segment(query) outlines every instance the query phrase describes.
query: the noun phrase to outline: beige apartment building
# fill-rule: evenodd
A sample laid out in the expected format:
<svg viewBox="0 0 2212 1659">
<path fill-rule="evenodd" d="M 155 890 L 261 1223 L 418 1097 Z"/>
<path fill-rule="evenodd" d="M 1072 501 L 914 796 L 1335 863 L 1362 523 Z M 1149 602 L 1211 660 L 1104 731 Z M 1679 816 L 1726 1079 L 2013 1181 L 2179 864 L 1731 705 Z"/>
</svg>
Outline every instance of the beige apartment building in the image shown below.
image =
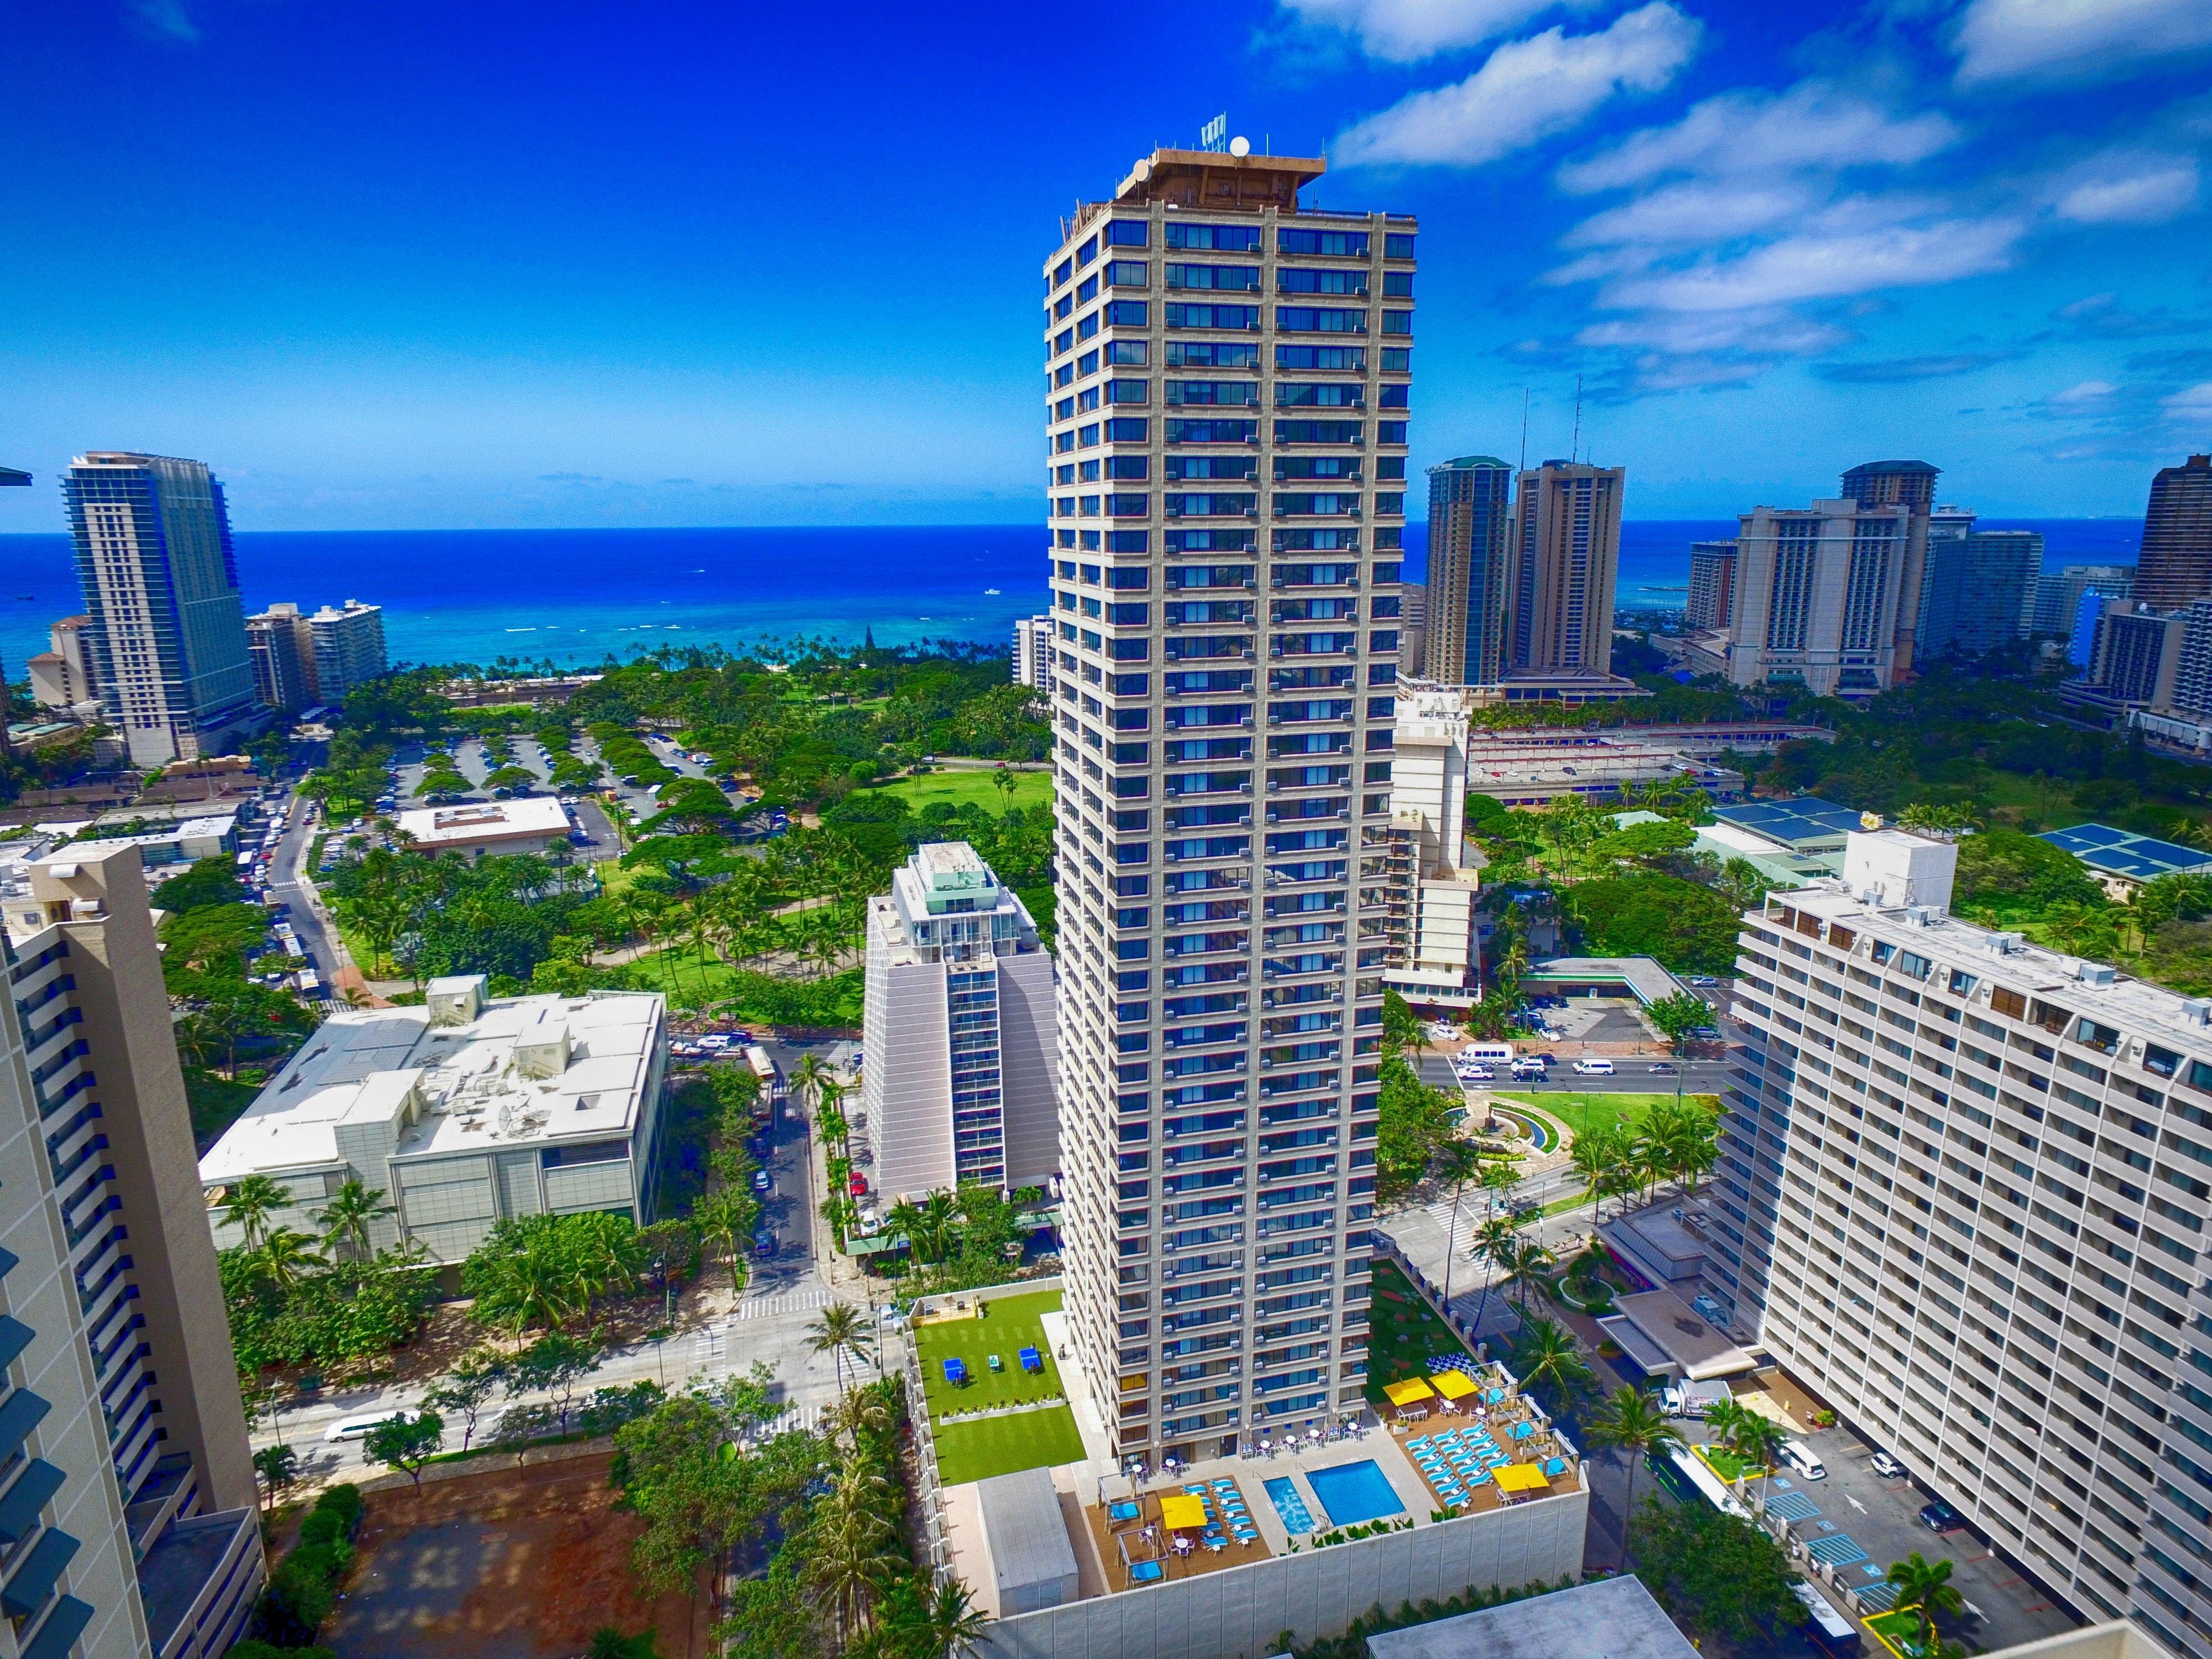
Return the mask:
<svg viewBox="0 0 2212 1659">
<path fill-rule="evenodd" d="M 1893 1451 L 2015 1563 L 2084 1617 L 2133 1615 L 2181 1655 L 2212 1656 L 2212 1298 L 2203 1286 L 2212 1195 L 2212 1006 L 1949 915 L 1955 847 L 1893 830 L 1850 836 L 1843 877 L 1773 896 L 1745 918 L 1734 1013 L 1747 1038 L 1729 1103 L 1713 1207 L 1717 1271 L 1733 1289 L 1735 1324 L 1835 1407 L 1855 1432 Z"/>
<path fill-rule="evenodd" d="M 1514 557 L 1509 575 L 1507 661 L 1510 672 L 1608 678 L 1626 470 L 1563 460 L 1548 460 L 1520 474 L 1514 510 Z"/>
<path fill-rule="evenodd" d="M 1299 194 L 1326 172 L 1321 160 L 1163 149 L 1067 218 L 1042 270 L 1057 773 L 1061 1125 L 1069 1323 L 1117 1454 L 1211 1455 L 1249 1435 L 1322 1422 L 1360 1403 L 1365 1361 L 1382 973 L 1389 953 L 1388 856 L 1417 226 L 1402 216 L 1303 207 Z"/>
<path fill-rule="evenodd" d="M 154 1656 L 155 1659 L 214 1659 L 241 1634 L 265 1576 L 250 1455 L 215 1253 L 192 1172 L 193 1139 L 138 852 L 126 844 L 78 848 L 12 870 L 0 895 L 9 996 L 0 1000 L 0 1347 L 6 1368 L 0 1425 L 0 1654 L 29 1659 Z"/>
</svg>

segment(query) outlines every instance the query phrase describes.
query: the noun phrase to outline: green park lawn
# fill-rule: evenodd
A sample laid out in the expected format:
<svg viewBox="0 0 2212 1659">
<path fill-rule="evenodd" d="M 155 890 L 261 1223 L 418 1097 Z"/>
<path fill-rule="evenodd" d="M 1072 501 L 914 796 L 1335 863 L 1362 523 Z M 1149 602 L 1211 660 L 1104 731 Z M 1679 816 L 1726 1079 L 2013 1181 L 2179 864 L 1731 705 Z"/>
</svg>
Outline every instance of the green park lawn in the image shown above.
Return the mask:
<svg viewBox="0 0 2212 1659">
<path fill-rule="evenodd" d="M 941 1482 L 949 1486 L 1036 1468 L 1048 1468 L 1080 1461 L 1086 1455 L 1071 1409 L 1060 1407 L 935 1427 L 933 1433 Z"/>
<path fill-rule="evenodd" d="M 1658 1103 L 1674 1101 L 1674 1094 L 1581 1093 L 1553 1093 L 1535 1094 L 1498 1091 L 1497 1097 L 1540 1108 L 1565 1123 L 1577 1135 L 1607 1132 L 1625 1124 L 1633 1130 Z M 1720 1104 L 1717 1096 L 1698 1094 L 1686 1096 L 1716 1111 Z"/>
<path fill-rule="evenodd" d="M 951 1410 L 975 1410 L 1063 1396 L 1065 1388 L 1041 1322 L 1043 1315 L 1060 1308 L 1060 1291 L 987 1297 L 988 1316 L 916 1325 L 915 1331 L 921 1371 L 933 1419 Z M 1025 1345 L 1037 1347 L 1045 1364 L 1042 1376 L 1022 1371 L 1018 1353 Z M 969 1380 L 958 1387 L 945 1381 L 942 1363 L 951 1357 L 963 1360 Z M 995 1375 L 988 1370 L 988 1355 L 998 1353 L 1005 1368 Z M 939 1430 L 940 1459 L 944 1457 L 945 1430 Z M 954 1425 L 956 1430 L 975 1425 Z"/>
<path fill-rule="evenodd" d="M 994 769 L 933 772 L 880 786 L 882 793 L 901 796 L 915 810 L 940 800 L 956 806 L 978 805 L 994 814 L 1001 811 L 1009 802 L 994 782 Z M 1013 772 L 1017 786 L 1010 804 L 1024 807 L 1050 805 L 1053 791 L 1051 775 L 1048 770 Z"/>
<path fill-rule="evenodd" d="M 1371 1269 L 1373 1290 L 1368 1340 L 1367 1394 L 1371 1401 L 1382 1402 L 1384 1385 L 1412 1376 L 1428 1375 L 1430 1357 L 1441 1354 L 1471 1354 L 1463 1342 L 1409 1284 L 1392 1262 L 1377 1260 Z"/>
</svg>

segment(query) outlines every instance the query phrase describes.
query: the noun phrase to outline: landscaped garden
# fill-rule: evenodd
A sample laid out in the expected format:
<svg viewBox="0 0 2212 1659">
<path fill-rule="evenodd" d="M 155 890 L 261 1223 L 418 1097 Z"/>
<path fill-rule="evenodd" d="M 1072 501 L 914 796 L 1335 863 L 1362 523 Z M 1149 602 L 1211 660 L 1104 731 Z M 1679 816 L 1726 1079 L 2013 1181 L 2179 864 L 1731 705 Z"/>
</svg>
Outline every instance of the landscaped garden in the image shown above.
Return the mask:
<svg viewBox="0 0 2212 1659">
<path fill-rule="evenodd" d="M 941 1480 L 951 1486 L 1024 1469 L 1079 1461 L 1085 1455 L 1072 1413 L 1065 1403 L 1048 1406 L 1041 1402 L 1065 1400 L 1065 1387 L 1041 1320 L 1061 1306 L 1061 1291 L 1053 1291 L 975 1298 L 982 1315 L 918 1322 L 914 1334 L 931 1416 Z M 1042 1369 L 1024 1371 L 1020 1357 L 1023 1348 L 1035 1349 Z M 947 1361 L 957 1362 L 964 1380 L 948 1380 Z M 969 1418 L 966 1413 L 996 1411 L 1001 1415 Z M 990 1368 L 995 1354 L 1000 1369 Z"/>
<path fill-rule="evenodd" d="M 1564 1121 L 1577 1137 L 1626 1127 L 1633 1133 L 1655 1106 L 1663 1103 L 1671 1106 L 1676 1097 L 1670 1091 L 1664 1094 L 1630 1093 L 1534 1093 L 1497 1091 L 1494 1097 L 1537 1107 Z M 1720 1108 L 1717 1097 L 1692 1093 L 1684 1097 L 1717 1112 Z"/>
<path fill-rule="evenodd" d="M 904 799 L 916 813 L 932 803 L 943 802 L 957 807 L 974 806 L 1000 813 L 1008 806 L 1049 808 L 1053 799 L 1052 774 L 1046 770 L 1006 772 L 1014 783 L 1010 794 L 998 781 L 998 769 L 969 769 L 939 771 L 904 778 L 879 787 L 872 793 Z"/>
<path fill-rule="evenodd" d="M 1082 1461 L 1086 1455 L 1071 1410 L 1065 1405 L 937 1426 L 933 1431 L 940 1480 L 949 1486 L 1035 1468 L 1047 1468 Z"/>
<path fill-rule="evenodd" d="M 1432 1369 L 1430 1359 L 1436 1355 L 1463 1355 L 1472 1361 L 1471 1351 L 1391 1261 L 1376 1259 L 1371 1271 L 1373 1291 L 1368 1341 L 1366 1395 L 1372 1402 L 1384 1402 L 1383 1385 L 1407 1377 L 1427 1375 Z"/>
</svg>

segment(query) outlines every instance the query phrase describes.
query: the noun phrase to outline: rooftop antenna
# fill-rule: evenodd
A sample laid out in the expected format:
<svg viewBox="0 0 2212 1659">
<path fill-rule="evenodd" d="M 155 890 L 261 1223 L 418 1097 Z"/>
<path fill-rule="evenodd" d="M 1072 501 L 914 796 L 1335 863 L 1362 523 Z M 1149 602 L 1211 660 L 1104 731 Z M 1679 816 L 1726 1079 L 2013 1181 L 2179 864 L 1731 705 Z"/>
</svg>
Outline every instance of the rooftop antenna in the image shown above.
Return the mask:
<svg viewBox="0 0 2212 1659">
<path fill-rule="evenodd" d="M 1521 439 L 1520 464 L 1517 471 L 1525 471 L 1530 396 L 1529 388 L 1524 385 L 1524 409 Z"/>
<path fill-rule="evenodd" d="M 1575 412 L 1572 439 L 1571 442 L 1571 461 L 1579 461 L 1579 434 L 1583 395 L 1583 376 L 1578 374 L 1577 377 Z"/>
</svg>

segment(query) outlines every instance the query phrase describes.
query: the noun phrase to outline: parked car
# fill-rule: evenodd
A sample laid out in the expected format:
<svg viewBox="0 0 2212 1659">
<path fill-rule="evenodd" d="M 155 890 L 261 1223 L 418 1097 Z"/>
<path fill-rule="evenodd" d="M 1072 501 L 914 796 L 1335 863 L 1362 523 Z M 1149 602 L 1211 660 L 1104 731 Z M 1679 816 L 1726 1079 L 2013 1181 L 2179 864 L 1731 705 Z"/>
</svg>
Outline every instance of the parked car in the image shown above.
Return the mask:
<svg viewBox="0 0 2212 1659">
<path fill-rule="evenodd" d="M 1809 1447 L 1801 1441 L 1792 1439 L 1784 1442 L 1781 1449 L 1782 1458 L 1808 1483 L 1826 1479 L 1826 1468 Z"/>
<path fill-rule="evenodd" d="M 772 1178 L 766 1169 L 757 1169 L 753 1174 L 751 1184 L 754 1191 L 759 1194 L 765 1194 L 770 1191 L 772 1185 Z"/>
<path fill-rule="evenodd" d="M 848 1194 L 856 1198 L 867 1196 L 869 1190 L 869 1186 L 866 1176 L 856 1171 L 850 1174 L 848 1180 Z"/>
<path fill-rule="evenodd" d="M 1923 1525 L 1940 1534 L 1959 1529 L 1965 1525 L 1964 1517 L 1945 1500 L 1937 1498 L 1923 1506 L 1919 1512 L 1919 1518 Z"/>
<path fill-rule="evenodd" d="M 773 1258 L 776 1252 L 777 1242 L 775 1236 L 772 1231 L 763 1230 L 755 1234 L 753 1241 L 754 1254 L 757 1257 L 763 1259 Z"/>
<path fill-rule="evenodd" d="M 1899 1461 L 1885 1451 L 1876 1450 L 1870 1458 L 1869 1465 L 1874 1472 L 1885 1479 L 1898 1480 L 1907 1478 L 1907 1471 Z"/>
</svg>

